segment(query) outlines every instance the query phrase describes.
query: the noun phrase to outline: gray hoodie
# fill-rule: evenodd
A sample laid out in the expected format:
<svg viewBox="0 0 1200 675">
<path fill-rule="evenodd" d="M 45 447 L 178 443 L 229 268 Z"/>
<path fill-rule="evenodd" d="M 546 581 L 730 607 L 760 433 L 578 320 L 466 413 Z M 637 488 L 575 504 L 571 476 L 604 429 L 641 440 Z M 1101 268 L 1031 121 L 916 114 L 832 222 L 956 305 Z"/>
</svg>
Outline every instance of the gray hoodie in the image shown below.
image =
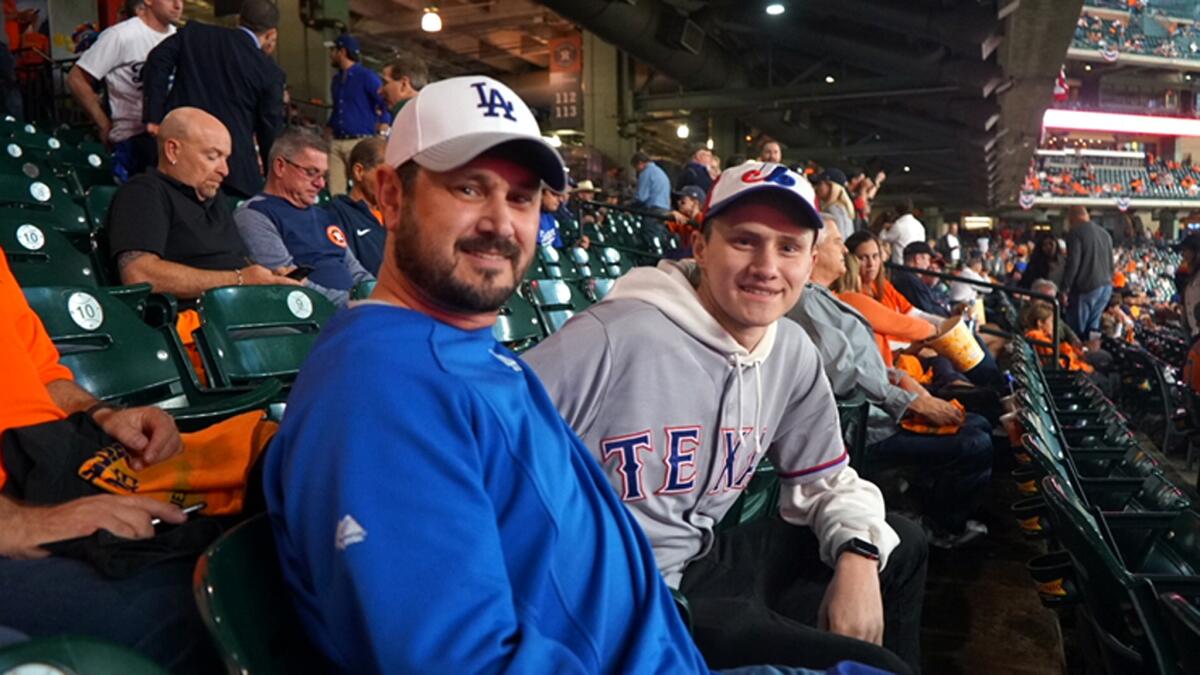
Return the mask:
<svg viewBox="0 0 1200 675">
<path fill-rule="evenodd" d="M 821 557 L 831 566 L 841 545 L 854 536 L 876 544 L 885 558 L 899 541 L 885 521 L 883 498 L 875 485 L 863 480 L 849 467 L 834 400 L 816 348 L 802 329 L 791 321 L 775 322 L 752 352 L 739 345 L 702 306 L 690 279 L 695 263 L 663 261 L 658 268 L 637 268 L 621 278 L 605 301 L 572 318 L 563 328 L 523 356 L 535 370 L 562 414 L 604 468 L 614 488 L 639 521 L 654 546 L 657 562 L 669 585 L 678 587 L 685 565 L 707 554 L 713 542 L 713 529 L 744 490 L 762 457 L 770 457 L 783 482 L 780 501 L 782 516 L 791 523 L 811 527 L 821 543 Z"/>
</svg>

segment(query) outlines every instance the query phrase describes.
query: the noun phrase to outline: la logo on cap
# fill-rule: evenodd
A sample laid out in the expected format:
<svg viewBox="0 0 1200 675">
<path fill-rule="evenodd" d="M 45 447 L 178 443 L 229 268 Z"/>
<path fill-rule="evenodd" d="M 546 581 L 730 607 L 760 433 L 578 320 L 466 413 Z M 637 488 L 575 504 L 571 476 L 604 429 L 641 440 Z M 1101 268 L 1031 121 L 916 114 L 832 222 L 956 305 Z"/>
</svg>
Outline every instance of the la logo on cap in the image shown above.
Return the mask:
<svg viewBox="0 0 1200 675">
<path fill-rule="evenodd" d="M 476 108 L 485 109 L 484 117 L 500 117 L 498 110 L 503 112 L 503 117 L 514 122 L 517 118 L 513 115 L 514 107 L 513 103 L 506 100 L 501 91 L 495 88 L 488 89 L 488 82 L 479 82 L 469 85 L 475 88 L 479 97 L 479 104 Z"/>
</svg>

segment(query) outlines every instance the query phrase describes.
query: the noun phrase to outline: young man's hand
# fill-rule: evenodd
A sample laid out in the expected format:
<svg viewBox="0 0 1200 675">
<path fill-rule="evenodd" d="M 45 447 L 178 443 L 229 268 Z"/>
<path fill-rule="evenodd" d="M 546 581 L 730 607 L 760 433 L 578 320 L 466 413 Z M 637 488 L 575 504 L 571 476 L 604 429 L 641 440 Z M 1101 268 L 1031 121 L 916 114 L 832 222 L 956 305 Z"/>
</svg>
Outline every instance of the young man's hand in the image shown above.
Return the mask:
<svg viewBox="0 0 1200 675">
<path fill-rule="evenodd" d="M 882 644 L 884 633 L 884 617 L 877 561 L 851 552 L 843 552 L 836 563 L 834 576 L 827 588 L 818 613 L 818 627 L 829 632 L 858 639 L 878 645 Z"/>
</svg>

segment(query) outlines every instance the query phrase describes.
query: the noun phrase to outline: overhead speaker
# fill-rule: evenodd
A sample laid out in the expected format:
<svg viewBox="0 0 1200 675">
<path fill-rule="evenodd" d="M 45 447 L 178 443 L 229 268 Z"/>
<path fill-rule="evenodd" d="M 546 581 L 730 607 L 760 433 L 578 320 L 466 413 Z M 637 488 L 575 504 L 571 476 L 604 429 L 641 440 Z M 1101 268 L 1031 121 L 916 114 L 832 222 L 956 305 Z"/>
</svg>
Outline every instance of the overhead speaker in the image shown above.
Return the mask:
<svg viewBox="0 0 1200 675">
<path fill-rule="evenodd" d="M 664 12 L 661 16 L 659 39 L 669 46 L 682 49 L 694 54 L 700 54 L 706 34 L 703 28 L 695 22 L 685 17 L 669 12 Z"/>
</svg>

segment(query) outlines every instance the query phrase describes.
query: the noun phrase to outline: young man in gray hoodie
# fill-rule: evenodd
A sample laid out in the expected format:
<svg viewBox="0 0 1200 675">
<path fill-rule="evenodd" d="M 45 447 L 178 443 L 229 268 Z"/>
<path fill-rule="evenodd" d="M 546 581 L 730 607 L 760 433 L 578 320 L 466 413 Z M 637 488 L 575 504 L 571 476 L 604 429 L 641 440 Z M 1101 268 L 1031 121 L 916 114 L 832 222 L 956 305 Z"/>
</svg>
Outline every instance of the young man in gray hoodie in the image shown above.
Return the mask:
<svg viewBox="0 0 1200 675">
<path fill-rule="evenodd" d="M 578 316 L 524 357 L 542 380 L 560 412 L 602 464 L 615 490 L 646 531 L 668 585 L 681 591 L 691 604 L 695 639 L 712 667 L 727 667 L 764 662 L 822 668 L 848 658 L 902 673 L 919 668 L 918 636 L 927 547 L 921 530 L 908 520 L 886 517 L 881 492 L 849 468 L 834 399 L 814 344 L 795 323 L 780 320 L 796 301 L 810 274 L 821 220 L 813 206 L 813 190 L 805 179 L 782 166 L 754 162 L 729 169 L 719 176 L 694 244 L 695 259 L 634 270 L 620 280 L 606 300 Z M 713 529 L 741 494 L 764 455 L 774 464 L 782 481 L 779 518 L 764 519 L 717 534 Z"/>
</svg>

